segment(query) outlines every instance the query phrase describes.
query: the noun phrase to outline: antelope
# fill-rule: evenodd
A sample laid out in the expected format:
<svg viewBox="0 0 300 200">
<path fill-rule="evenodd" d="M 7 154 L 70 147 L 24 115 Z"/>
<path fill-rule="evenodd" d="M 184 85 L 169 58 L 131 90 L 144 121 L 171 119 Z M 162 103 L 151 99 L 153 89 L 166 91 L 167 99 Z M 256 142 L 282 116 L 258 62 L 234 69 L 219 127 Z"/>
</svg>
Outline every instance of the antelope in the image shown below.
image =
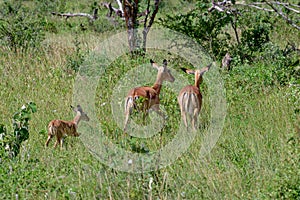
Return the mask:
<svg viewBox="0 0 300 200">
<path fill-rule="evenodd" d="M 211 65 L 211 64 L 199 70 L 194 70 L 183 68 L 181 68 L 185 73 L 190 74 L 194 74 L 195 76 L 195 81 L 194 85 L 188 85 L 181 89 L 178 96 L 178 101 L 180 108 L 182 118 L 187 129 L 188 129 L 187 118 L 187 114 L 190 116 L 192 124 L 194 130 L 196 130 L 196 125 L 198 116 L 201 109 L 202 103 L 202 95 L 200 91 L 200 84 L 201 84 L 203 80 L 202 75 L 210 69 Z"/>
<path fill-rule="evenodd" d="M 46 148 L 53 136 L 56 136 L 56 141 L 54 145 L 55 149 L 59 143 L 60 145 L 61 150 L 63 146 L 63 140 L 66 135 L 77 137 L 81 134 L 77 132 L 77 128 L 79 123 L 81 120 L 85 121 L 89 121 L 89 118 L 86 113 L 84 113 L 80 105 L 78 105 L 75 109 L 72 105 L 71 107 L 76 114 L 76 115 L 72 121 L 57 120 L 53 120 L 49 123 L 48 128 L 48 138 L 45 144 Z"/>
<path fill-rule="evenodd" d="M 226 70 L 230 71 L 231 69 L 230 65 L 232 60 L 232 58 L 229 52 L 227 52 L 225 56 L 224 56 L 222 60 L 222 64 L 221 69 L 222 67 L 225 71 Z"/>
<path fill-rule="evenodd" d="M 160 115 L 160 116 L 165 117 L 163 113 L 161 111 L 159 107 L 160 100 L 159 97 L 163 82 L 165 81 L 174 82 L 175 78 L 172 75 L 170 71 L 171 70 L 167 68 L 167 61 L 165 58 L 163 61 L 163 66 L 160 66 L 151 59 L 150 58 L 150 62 L 153 68 L 157 69 L 157 77 L 155 82 L 153 86 L 152 87 L 148 86 L 137 87 L 132 89 L 129 91 L 125 101 L 125 118 L 124 129 L 122 130 L 126 131 L 128 123 L 129 123 L 129 119 L 133 109 L 146 113 L 151 109 L 153 110 Z M 143 100 L 139 106 L 138 102 L 139 99 L 143 99 Z"/>
</svg>

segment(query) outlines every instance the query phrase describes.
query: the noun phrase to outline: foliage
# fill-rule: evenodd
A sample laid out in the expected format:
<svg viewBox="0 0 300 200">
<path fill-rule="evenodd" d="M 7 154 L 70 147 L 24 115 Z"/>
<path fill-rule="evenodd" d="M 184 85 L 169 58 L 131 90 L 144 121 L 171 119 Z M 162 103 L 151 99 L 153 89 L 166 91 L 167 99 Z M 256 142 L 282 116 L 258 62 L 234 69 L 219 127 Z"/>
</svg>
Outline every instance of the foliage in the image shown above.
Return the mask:
<svg viewBox="0 0 300 200">
<path fill-rule="evenodd" d="M 45 13 L 50 13 L 55 11 L 56 12 L 65 12 L 66 10 L 66 6 L 67 2 L 66 1 L 54 0 L 48 1 L 50 0 L 34 0 L 34 2 L 37 6 L 36 7 L 37 10 L 39 10 L 40 14 L 41 15 Z"/>
<path fill-rule="evenodd" d="M 0 153 L 2 158 L 6 157 L 10 158 L 14 158 L 15 157 L 19 154 L 21 143 L 25 141 L 29 138 L 29 121 L 31 118 L 31 114 L 36 112 L 36 104 L 32 102 L 30 102 L 20 108 L 22 109 L 21 110 L 15 113 L 12 118 L 13 122 L 13 131 L 11 132 L 7 132 L 7 130 L 5 126 L 1 124 L 0 125 Z"/>
<path fill-rule="evenodd" d="M 13 2 L 5 1 L 1 7 L 1 11 L 0 15 L 2 19 L 0 21 L 0 44 L 15 52 L 25 53 L 29 50 L 33 51 L 40 46 L 41 43 L 44 38 L 43 25 L 43 18 L 39 19 L 35 18 L 29 10 L 21 5 L 21 1 Z"/>
<path fill-rule="evenodd" d="M 219 58 L 224 55 L 229 48 L 228 40 L 230 40 L 230 35 L 226 33 L 223 29 L 225 26 L 229 24 L 232 19 L 231 16 L 221 12 L 216 12 L 212 13 L 208 12 L 209 5 L 206 0 L 206 2 L 198 2 L 193 10 L 190 11 L 185 14 L 169 14 L 164 18 L 160 18 L 160 23 L 164 26 L 182 33 L 193 38 L 215 57 Z"/>
<path fill-rule="evenodd" d="M 287 148 L 288 154 L 286 158 L 283 158 L 282 162 L 281 169 L 277 171 L 276 175 L 276 179 L 277 189 L 274 193 L 275 193 L 274 196 L 279 199 L 299 199 L 300 195 L 300 184 L 299 186 L 300 180 L 300 170 L 298 164 L 300 161 L 300 130 L 299 125 L 300 119 L 298 119 L 298 125 L 294 125 L 296 130 L 295 134 L 291 133 L 289 133 L 289 138 L 287 142 L 288 144 Z"/>
<path fill-rule="evenodd" d="M 209 7 L 211 6 L 210 2 L 207 1 L 203 2 L 198 2 L 195 7 L 195 8 L 185 14 L 169 14 L 164 18 L 160 18 L 160 23 L 164 26 L 183 33 L 193 38 L 201 45 L 217 60 L 221 60 L 224 55 L 229 51 L 238 62 L 252 61 L 253 53 L 262 51 L 264 44 L 270 41 L 269 35 L 272 27 L 271 24 L 271 20 L 268 13 L 260 12 L 249 12 L 246 10 L 239 10 L 234 13 L 219 12 L 215 11 L 210 12 Z"/>
<path fill-rule="evenodd" d="M 84 61 L 85 55 L 88 54 L 84 52 L 81 48 L 81 43 L 78 39 L 78 34 L 76 33 L 75 37 L 73 42 L 75 47 L 75 53 L 67 57 L 68 62 L 67 67 L 72 70 L 76 72 L 78 72 L 79 69 L 81 65 Z"/>
<path fill-rule="evenodd" d="M 13 116 L 15 121 L 11 128 L 5 125 L 0 125 L 0 154 L 1 158 L 0 171 L 0 199 L 229 199 L 299 199 L 299 163 L 300 153 L 299 110 L 300 100 L 299 55 L 296 50 L 300 43 L 292 32 L 286 31 L 286 24 L 279 20 L 278 25 L 283 31 L 276 34 L 272 28 L 274 22 L 272 18 L 252 12 L 243 12 L 236 22 L 238 28 L 240 47 L 231 28 L 231 22 L 225 14 L 207 13 L 206 17 L 221 23 L 223 17 L 228 20 L 225 25 L 215 23 L 222 30 L 214 30 L 214 23 L 204 20 L 205 16 L 196 11 L 192 1 L 179 1 L 191 3 L 192 7 L 174 7 L 172 17 L 179 15 L 185 16 L 183 9 L 196 13 L 187 20 L 177 17 L 183 33 L 200 36 L 199 42 L 206 45 L 209 51 L 214 52 L 215 58 L 221 58 L 223 53 L 230 51 L 234 58 L 232 71 L 219 74 L 223 78 L 226 95 L 227 110 L 225 123 L 220 138 L 210 154 L 204 157 L 198 156 L 211 122 L 210 115 L 210 98 L 206 92 L 210 85 L 202 84 L 203 100 L 203 108 L 200 115 L 201 127 L 193 144 L 172 164 L 158 171 L 149 173 L 145 172 L 139 174 L 116 171 L 98 161 L 81 140 L 90 133 L 83 132 L 79 138 L 70 138 L 67 150 L 44 148 L 44 143 L 47 137 L 45 129 L 49 121 L 55 119 L 73 119 L 69 109 L 72 99 L 75 73 L 68 74 L 66 69 L 76 70 L 82 63 L 85 53 L 90 51 L 101 40 L 114 33 L 104 33 L 108 28 L 111 32 L 112 27 L 106 26 L 106 19 L 97 21 L 97 31 L 77 31 L 82 19 L 63 20 L 53 17 L 47 12 L 56 11 L 72 11 L 85 5 L 84 11 L 89 12 L 91 1 L 39 1 L 16 1 L 11 8 L 0 9 L 0 13 L 12 10 L 22 2 L 22 9 L 33 11 L 32 20 L 44 20 L 44 31 L 47 37 L 44 45 L 45 52 L 36 53 L 29 51 L 21 56 L 2 46 L 0 50 L 0 95 L 2 99 L 0 106 L 0 119 L 7 119 L 20 101 L 30 99 L 39 105 L 41 112 L 31 115 L 36 110 L 34 103 L 25 104 L 27 114 L 22 109 Z M 150 138 L 130 138 L 116 124 L 112 114 L 122 115 L 125 113 L 112 113 L 112 95 L 118 83 L 126 87 L 137 78 L 142 80 L 141 84 L 151 85 L 154 81 L 145 81 L 143 73 L 134 72 L 131 79 L 127 77 L 126 73 L 145 63 L 149 66 L 149 57 L 158 61 L 164 58 L 170 60 L 169 65 L 176 71 L 191 64 L 181 58 L 155 49 L 148 50 L 144 58 L 131 59 L 129 55 L 122 55 L 107 67 L 99 80 L 95 98 L 96 120 L 98 119 L 105 136 L 119 147 L 137 153 L 151 153 L 168 144 L 176 135 L 181 121 L 176 92 L 170 89 L 167 84 L 163 87 L 161 102 L 168 117 L 162 130 Z M 9 159 L 9 153 L 5 148 L 12 140 L 12 146 L 29 137 L 26 142 L 26 152 L 21 149 L 17 159 Z M 210 42 L 212 38 L 196 21 L 204 21 L 210 31 L 220 39 Z M 39 16 L 35 13 L 40 2 L 45 4 Z M 123 110 L 124 97 L 117 99 Z M 151 75 L 155 79 L 156 71 L 150 68 Z M 185 29 L 181 20 L 185 20 L 189 28 Z M 251 40 L 259 34 L 263 36 L 256 41 Z M 165 13 L 160 12 L 158 16 L 165 20 Z M 126 82 L 119 82 L 124 75 L 128 78 Z M 175 4 L 174 1 L 163 1 L 164 4 Z M 175 20 L 165 25 L 176 26 Z M 16 140 L 14 127 L 20 138 Z M 193 77 L 187 77 L 189 82 L 193 83 Z M 205 34 L 195 32 L 201 29 Z M 166 13 L 170 14 L 169 9 L 165 8 Z M 177 78 L 173 84 L 179 83 Z M 196 8 L 201 7 L 199 2 Z M 211 49 L 210 44 L 215 44 Z"/>
</svg>

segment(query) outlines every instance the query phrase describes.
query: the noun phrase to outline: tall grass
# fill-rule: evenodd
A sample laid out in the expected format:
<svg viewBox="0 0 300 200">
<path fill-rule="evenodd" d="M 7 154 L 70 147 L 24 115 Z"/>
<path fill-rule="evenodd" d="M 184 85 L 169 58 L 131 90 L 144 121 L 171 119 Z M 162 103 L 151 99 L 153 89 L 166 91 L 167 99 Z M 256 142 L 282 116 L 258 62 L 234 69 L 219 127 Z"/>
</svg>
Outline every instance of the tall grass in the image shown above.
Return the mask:
<svg viewBox="0 0 300 200">
<path fill-rule="evenodd" d="M 134 174 L 116 171 L 102 164 L 89 153 L 82 143 L 79 138 L 67 138 L 65 147 L 63 151 L 43 147 L 47 137 L 45 131 L 47 123 L 53 119 L 64 119 L 68 120 L 74 117 L 68 106 L 72 103 L 72 90 L 76 74 L 68 72 L 68 61 L 65 55 L 74 55 L 75 51 L 72 37 L 67 35 L 61 38 L 53 36 L 46 41 L 47 51 L 33 55 L 19 56 L 12 54 L 6 54 L 1 57 L 1 83 L 0 87 L 2 102 L 0 106 L 1 123 L 10 124 L 9 120 L 13 112 L 24 102 L 32 101 L 37 104 L 38 112 L 33 115 L 30 125 L 30 138 L 23 146 L 19 157 L 15 160 L 1 164 L 0 191 L 0 199 L 18 198 L 37 199 L 141 199 L 256 199 L 296 199 L 300 197 L 299 178 L 299 135 L 295 128 L 295 113 L 286 96 L 286 89 L 274 86 L 264 90 L 254 91 L 248 88 L 244 89 L 236 87 L 236 80 L 234 75 L 226 79 L 228 111 L 225 125 L 221 136 L 216 146 L 208 156 L 200 158 L 199 153 L 203 134 L 198 135 L 196 139 L 186 152 L 172 164 L 158 171 L 139 174 Z M 114 142 L 129 150 L 134 150 L 132 141 L 129 136 L 124 136 L 121 130 L 115 129 L 116 125 L 111 116 L 111 108 L 99 105 L 110 100 L 110 92 L 121 75 L 128 70 L 152 58 L 159 62 L 167 55 L 162 52 L 150 52 L 145 59 L 134 61 L 123 57 L 115 61 L 100 82 L 98 88 L 99 101 L 97 103 L 99 120 L 105 128 L 107 136 Z M 162 132 L 163 144 L 168 143 L 173 137 L 180 119 L 179 109 L 177 105 L 176 96 L 165 86 L 163 90 L 162 102 L 168 105 L 167 112 L 169 117 L 167 125 Z M 159 148 L 159 135 L 147 140 L 138 140 L 133 143 L 138 146 L 144 143 L 151 151 Z M 204 107 L 201 113 L 201 122 L 206 123 L 209 119 L 209 99 L 203 86 L 204 100 Z M 182 65 L 188 65 L 175 58 L 166 58 L 177 62 L 170 64 L 176 71 Z M 93 44 L 93 36 L 88 39 L 83 36 L 78 37 L 85 41 L 86 47 Z M 60 39 L 68 42 L 64 44 L 58 43 Z M 205 132 L 206 126 L 201 126 L 201 132 Z M 153 74 L 155 78 L 156 71 L 154 69 Z"/>
<path fill-rule="evenodd" d="M 63 151 L 52 148 L 53 140 L 48 148 L 43 147 L 47 138 L 46 125 L 53 119 L 72 120 L 73 115 L 71 107 L 76 74 L 72 67 L 82 64 L 81 55 L 87 55 L 103 40 L 112 34 L 106 30 L 118 31 L 119 29 L 102 21 L 96 22 L 93 31 L 82 31 L 78 28 L 81 21 L 77 19 L 68 20 L 56 18 L 47 22 L 45 38 L 37 51 L 29 51 L 25 54 L 17 54 L 0 47 L 0 124 L 11 125 L 11 116 L 21 105 L 31 101 L 37 104 L 37 112 L 33 114 L 30 122 L 29 139 L 22 144 L 21 151 L 17 158 L 4 162 L 0 159 L 0 199 L 300 199 L 300 159 L 299 106 L 294 102 L 299 102 L 298 93 L 292 93 L 292 102 L 288 86 L 279 85 L 269 73 L 277 61 L 270 64 L 266 63 L 262 66 L 237 66 L 228 74 L 221 74 L 226 87 L 227 112 L 225 124 L 217 144 L 207 156 L 201 158 L 199 152 L 206 132 L 210 124 L 210 108 L 207 82 L 200 86 L 204 97 L 200 120 L 200 132 L 190 147 L 173 163 L 159 170 L 135 174 L 117 171 L 99 162 L 84 145 L 80 138 L 84 137 L 84 132 L 79 138 L 69 137 L 65 139 Z M 147 139 L 132 138 L 124 134 L 113 117 L 110 103 L 115 86 L 124 75 L 142 64 L 147 68 L 153 79 L 145 81 L 141 85 L 152 85 L 157 72 L 147 64 L 151 58 L 160 64 L 164 58 L 170 60 L 169 65 L 180 74 L 179 68 L 190 64 L 181 58 L 162 51 L 149 50 L 144 58 L 133 60 L 124 55 L 117 59 L 107 68 L 106 73 L 99 79 L 96 97 L 97 118 L 106 136 L 116 145 L 130 151 L 137 152 L 156 151 L 174 138 L 181 122 L 180 113 L 175 93 L 170 89 L 169 84 L 163 86 L 161 100 L 168 117 L 166 125 L 159 134 Z M 82 11 L 91 12 L 85 5 L 94 3 L 87 0 L 79 3 L 54 1 L 48 6 L 45 0 L 41 9 L 46 12 Z M 161 11 L 167 12 L 171 9 L 177 11 L 174 1 L 165 1 Z M 136 115 L 132 119 L 139 124 L 143 124 L 139 120 L 140 116 Z M 281 34 L 274 34 L 273 38 L 283 39 Z M 186 77 L 189 82 L 193 84 L 193 77 Z M 25 2 L 28 8 L 34 3 Z M 184 5 L 192 6 L 191 1 L 186 4 L 180 1 Z M 80 53 L 76 50 L 80 46 Z M 84 21 L 84 27 L 88 24 Z"/>
</svg>

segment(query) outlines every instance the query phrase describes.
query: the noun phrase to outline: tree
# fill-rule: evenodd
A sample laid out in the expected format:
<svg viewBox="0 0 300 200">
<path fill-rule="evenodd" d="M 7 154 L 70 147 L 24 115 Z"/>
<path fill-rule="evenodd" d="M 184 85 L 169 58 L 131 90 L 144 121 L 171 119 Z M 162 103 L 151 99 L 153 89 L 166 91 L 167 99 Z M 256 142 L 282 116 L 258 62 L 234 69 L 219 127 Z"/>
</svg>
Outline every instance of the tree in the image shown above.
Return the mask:
<svg viewBox="0 0 300 200">
<path fill-rule="evenodd" d="M 290 25 L 298 30 L 299 25 L 299 21 L 297 17 L 300 13 L 298 5 L 271 1 L 265 1 L 258 3 L 249 3 L 225 0 L 220 2 L 217 2 L 213 0 L 205 0 L 196 3 L 194 9 L 184 14 L 177 14 L 175 15 L 169 14 L 159 22 L 164 26 L 183 33 L 193 38 L 199 43 L 217 60 L 221 60 L 228 51 L 231 54 L 234 62 L 239 61 L 244 62 L 249 61 L 253 61 L 255 58 L 254 54 L 258 54 L 263 51 L 266 44 L 270 42 L 270 38 L 269 35 L 278 22 L 279 20 L 274 17 L 274 13 L 278 13 L 276 16 L 286 21 Z"/>
<path fill-rule="evenodd" d="M 121 4 L 121 0 L 117 0 L 118 6 L 119 4 L 119 9 L 114 8 L 108 3 L 102 4 L 110 10 L 110 17 L 111 13 L 115 12 L 117 16 L 125 18 L 126 26 L 128 34 L 128 42 L 131 54 L 141 54 L 143 55 L 146 51 L 147 36 L 150 29 L 154 21 L 156 15 L 159 9 L 159 5 L 162 0 L 154 0 L 154 7 L 152 13 L 150 9 L 151 5 L 150 0 L 147 0 L 146 10 L 142 12 L 139 12 L 139 0 L 124 0 Z M 142 43 L 139 42 L 139 38 L 137 30 L 143 21 Z M 140 21 L 140 17 L 144 17 L 144 19 Z"/>
<path fill-rule="evenodd" d="M 106 2 L 99 4 L 109 10 L 107 17 L 112 18 L 115 16 L 120 18 L 125 21 L 128 34 L 128 43 L 130 51 L 132 55 L 144 55 L 146 51 L 147 36 L 152 26 L 157 13 L 158 13 L 159 7 L 161 0 L 153 0 L 153 5 L 151 5 L 151 1 L 147 0 L 146 5 L 143 4 L 143 6 L 146 6 L 146 10 L 142 12 L 138 12 L 142 6 L 139 0 L 116 0 L 117 4 L 118 4 L 118 8 L 112 6 L 112 4 Z M 93 14 L 83 13 L 60 13 L 52 12 L 52 14 L 68 18 L 73 17 L 85 17 L 89 19 L 91 23 L 98 19 L 99 19 L 98 14 L 98 8 L 94 8 Z M 139 38 L 138 28 L 143 24 L 142 39 Z"/>
</svg>

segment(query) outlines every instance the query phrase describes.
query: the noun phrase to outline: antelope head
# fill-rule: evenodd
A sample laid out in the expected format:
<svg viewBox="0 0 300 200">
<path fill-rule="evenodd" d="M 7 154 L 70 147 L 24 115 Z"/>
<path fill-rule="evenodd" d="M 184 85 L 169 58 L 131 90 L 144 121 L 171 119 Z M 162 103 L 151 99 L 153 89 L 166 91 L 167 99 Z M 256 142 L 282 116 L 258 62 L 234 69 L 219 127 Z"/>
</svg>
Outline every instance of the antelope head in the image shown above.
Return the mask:
<svg viewBox="0 0 300 200">
<path fill-rule="evenodd" d="M 166 59 L 163 60 L 163 66 L 160 66 L 151 59 L 150 58 L 150 62 L 152 66 L 152 67 L 156 68 L 158 70 L 157 79 L 158 80 L 162 81 L 160 82 L 166 81 L 171 82 L 171 83 L 175 81 L 175 79 L 172 75 L 170 69 L 167 68 L 167 64 L 168 64 Z"/>
</svg>

